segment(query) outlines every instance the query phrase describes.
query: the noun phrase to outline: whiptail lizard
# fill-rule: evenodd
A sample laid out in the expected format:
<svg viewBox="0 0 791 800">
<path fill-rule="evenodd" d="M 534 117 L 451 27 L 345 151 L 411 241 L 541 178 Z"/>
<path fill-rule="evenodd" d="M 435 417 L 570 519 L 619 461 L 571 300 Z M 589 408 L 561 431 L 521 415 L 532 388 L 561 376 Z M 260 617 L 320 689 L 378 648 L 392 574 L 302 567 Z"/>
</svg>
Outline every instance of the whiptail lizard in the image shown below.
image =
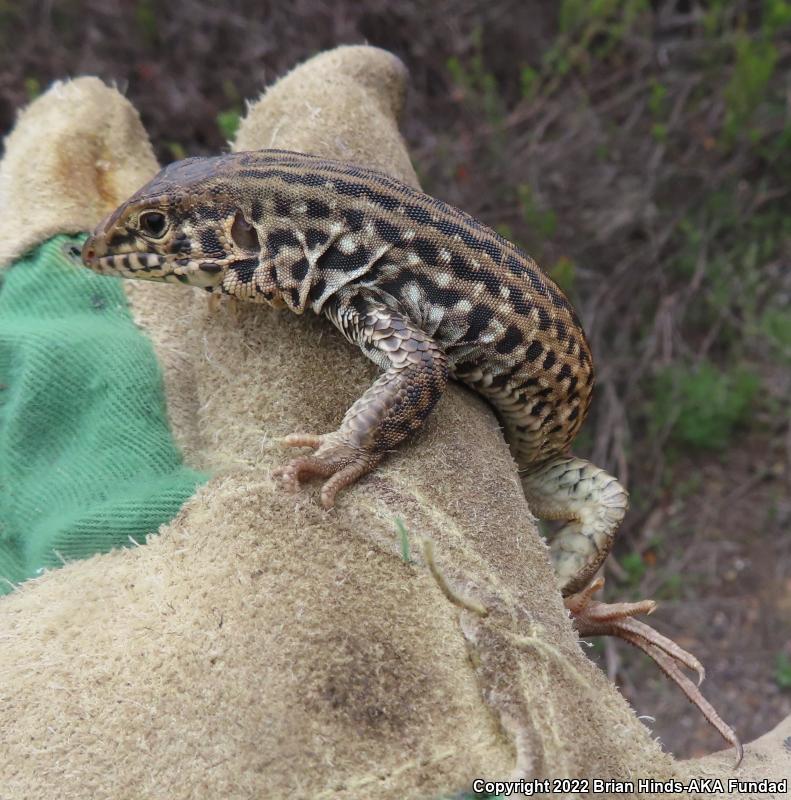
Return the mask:
<svg viewBox="0 0 791 800">
<path fill-rule="evenodd" d="M 590 581 L 606 557 L 627 507 L 627 493 L 612 475 L 567 451 L 588 413 L 594 378 L 591 355 L 581 323 L 563 292 L 525 253 L 473 218 L 382 173 L 351 164 L 285 151 L 263 150 L 172 163 L 107 218 L 83 246 L 83 261 L 96 272 L 157 281 L 178 282 L 246 300 L 325 316 L 385 372 L 347 412 L 337 432 L 321 435 L 291 435 L 287 445 L 314 448 L 314 454 L 294 459 L 278 473 L 291 486 L 314 476 L 326 478 L 320 497 L 324 507 L 332 507 L 337 492 L 375 468 L 385 455 L 422 426 L 452 376 L 484 396 L 494 407 L 518 465 L 528 505 L 537 517 L 565 522 L 551 543 L 551 558 L 579 632 L 615 634 L 643 648 L 676 680 L 727 740 L 739 747 L 735 736 L 678 668 L 679 664 L 703 671 L 696 659 L 631 617 L 652 610 L 653 603 L 610 606 L 590 600 Z"/>
</svg>

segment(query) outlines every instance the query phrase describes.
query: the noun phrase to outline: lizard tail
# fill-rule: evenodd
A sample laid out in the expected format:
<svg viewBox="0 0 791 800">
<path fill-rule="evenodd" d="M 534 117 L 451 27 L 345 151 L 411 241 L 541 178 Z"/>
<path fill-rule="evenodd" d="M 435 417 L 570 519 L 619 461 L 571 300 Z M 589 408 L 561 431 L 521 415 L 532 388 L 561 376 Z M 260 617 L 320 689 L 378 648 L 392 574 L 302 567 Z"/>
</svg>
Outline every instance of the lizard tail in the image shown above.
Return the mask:
<svg viewBox="0 0 791 800">
<path fill-rule="evenodd" d="M 554 536 L 550 544 L 551 558 L 564 596 L 569 596 L 585 587 L 609 554 L 615 535 L 628 507 L 628 494 L 618 481 L 602 469 L 581 458 L 564 456 L 545 462 L 522 476 L 522 483 L 529 506 L 537 517 L 548 520 L 562 520 L 566 523 Z"/>
</svg>

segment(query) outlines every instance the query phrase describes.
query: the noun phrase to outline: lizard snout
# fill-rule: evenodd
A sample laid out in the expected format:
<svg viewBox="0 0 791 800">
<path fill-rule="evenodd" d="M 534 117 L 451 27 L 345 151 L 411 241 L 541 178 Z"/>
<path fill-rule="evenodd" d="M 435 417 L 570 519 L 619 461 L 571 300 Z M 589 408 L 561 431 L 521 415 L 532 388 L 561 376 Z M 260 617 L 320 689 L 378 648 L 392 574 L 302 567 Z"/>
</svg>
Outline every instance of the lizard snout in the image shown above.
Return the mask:
<svg viewBox="0 0 791 800">
<path fill-rule="evenodd" d="M 90 267 L 94 266 L 97 257 L 95 246 L 93 242 L 93 237 L 89 237 L 84 243 L 81 254 L 82 259 L 86 266 Z"/>
<path fill-rule="evenodd" d="M 95 230 L 85 241 L 82 248 L 81 255 L 84 265 L 95 270 L 98 268 L 100 257 L 105 254 L 106 248 L 102 246 L 97 236 L 97 232 Z"/>
</svg>

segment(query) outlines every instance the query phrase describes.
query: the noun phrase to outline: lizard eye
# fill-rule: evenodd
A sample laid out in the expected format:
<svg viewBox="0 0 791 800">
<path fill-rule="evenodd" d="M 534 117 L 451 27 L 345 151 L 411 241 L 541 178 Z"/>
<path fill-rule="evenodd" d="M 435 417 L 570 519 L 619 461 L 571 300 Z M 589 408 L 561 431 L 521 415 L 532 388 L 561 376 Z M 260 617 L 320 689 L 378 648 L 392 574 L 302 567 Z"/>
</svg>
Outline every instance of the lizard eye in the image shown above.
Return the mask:
<svg viewBox="0 0 791 800">
<path fill-rule="evenodd" d="M 235 244 L 241 248 L 249 250 L 258 250 L 260 246 L 258 236 L 255 227 L 248 222 L 240 211 L 237 211 L 234 221 L 231 228 L 231 235 Z"/>
<path fill-rule="evenodd" d="M 154 211 L 143 213 L 139 219 L 139 225 L 143 232 L 153 237 L 158 238 L 164 233 L 167 225 L 166 217 L 163 213 Z"/>
</svg>

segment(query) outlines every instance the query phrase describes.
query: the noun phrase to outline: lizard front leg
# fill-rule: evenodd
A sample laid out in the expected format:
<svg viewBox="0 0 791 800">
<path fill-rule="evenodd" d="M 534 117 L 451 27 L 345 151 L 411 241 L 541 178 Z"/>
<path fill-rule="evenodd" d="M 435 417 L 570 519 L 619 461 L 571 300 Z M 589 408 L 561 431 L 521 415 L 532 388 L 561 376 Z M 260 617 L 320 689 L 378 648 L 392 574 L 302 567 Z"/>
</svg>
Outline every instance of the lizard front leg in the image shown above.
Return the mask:
<svg viewBox="0 0 791 800">
<path fill-rule="evenodd" d="M 421 426 L 441 396 L 448 379 L 447 357 L 437 343 L 400 313 L 364 294 L 340 296 L 326 305 L 324 312 L 349 340 L 357 345 L 385 371 L 349 409 L 337 431 L 322 435 L 295 434 L 284 438 L 287 446 L 315 448 L 314 454 L 297 458 L 274 472 L 285 483 L 295 487 L 303 480 L 314 477 L 329 478 L 321 489 L 321 503 L 326 508 L 332 508 L 337 492 L 375 468 L 385 455 Z"/>
</svg>

